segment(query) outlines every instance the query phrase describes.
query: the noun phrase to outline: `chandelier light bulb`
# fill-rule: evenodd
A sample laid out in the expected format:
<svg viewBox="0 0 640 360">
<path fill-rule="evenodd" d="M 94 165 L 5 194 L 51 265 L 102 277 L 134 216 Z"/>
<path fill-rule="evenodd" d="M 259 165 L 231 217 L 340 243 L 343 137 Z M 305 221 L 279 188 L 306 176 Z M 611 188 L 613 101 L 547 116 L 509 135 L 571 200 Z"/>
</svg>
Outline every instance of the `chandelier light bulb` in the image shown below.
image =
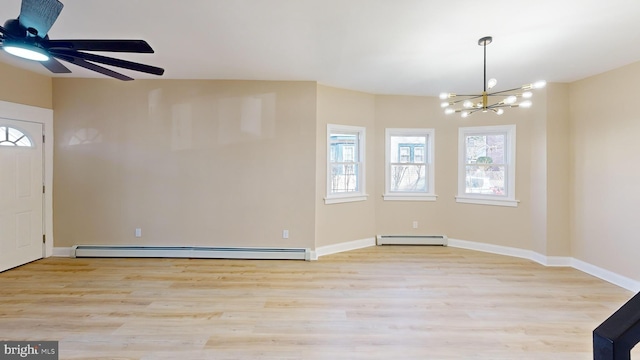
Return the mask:
<svg viewBox="0 0 640 360">
<path fill-rule="evenodd" d="M 455 113 L 455 110 L 452 108 L 448 108 L 445 110 L 445 114 L 448 115 Z"/>
<path fill-rule="evenodd" d="M 463 111 L 461 114 L 461 117 L 465 118 L 469 116 L 471 114 L 467 111 Z"/>
<path fill-rule="evenodd" d="M 498 115 L 502 115 L 504 112 L 504 110 L 500 108 L 501 109 L 498 109 L 494 112 Z"/>
<path fill-rule="evenodd" d="M 497 85 L 497 79 L 493 78 L 491 78 L 488 82 L 487 86 L 489 90 L 490 89 L 491 89 Z"/>
<path fill-rule="evenodd" d="M 540 81 L 538 81 L 533 84 L 533 88 L 537 89 L 544 88 L 546 85 L 546 81 L 542 80 Z"/>
<path fill-rule="evenodd" d="M 455 96 L 454 94 L 448 93 L 441 93 L 439 96 L 441 100 L 444 100 Z"/>
<path fill-rule="evenodd" d="M 504 101 L 505 104 L 513 104 L 517 101 L 517 97 L 514 95 L 510 95 L 512 96 L 508 96 Z"/>
<path fill-rule="evenodd" d="M 529 100 L 527 100 L 522 102 L 518 105 L 520 106 L 518 107 L 529 108 L 532 106 L 532 102 Z"/>
<path fill-rule="evenodd" d="M 525 92 L 522 95 L 522 97 L 527 99 L 532 97 L 533 93 L 529 91 Z"/>
<path fill-rule="evenodd" d="M 474 107 L 473 101 L 472 103 L 470 100 L 466 100 L 465 102 L 464 100 L 463 107 L 467 108 L 471 108 Z"/>
<path fill-rule="evenodd" d="M 452 104 L 448 102 L 442 102 L 441 105 L 442 108 L 445 108 L 449 106 L 450 105 Z"/>
</svg>

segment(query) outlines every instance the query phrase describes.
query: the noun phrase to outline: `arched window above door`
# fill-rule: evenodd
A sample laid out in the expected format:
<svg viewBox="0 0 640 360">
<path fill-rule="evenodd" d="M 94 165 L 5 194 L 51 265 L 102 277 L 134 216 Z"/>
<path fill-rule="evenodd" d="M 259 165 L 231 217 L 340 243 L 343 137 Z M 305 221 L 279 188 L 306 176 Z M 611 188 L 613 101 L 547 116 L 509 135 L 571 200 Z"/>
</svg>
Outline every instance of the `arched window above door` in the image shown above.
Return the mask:
<svg viewBox="0 0 640 360">
<path fill-rule="evenodd" d="M 29 137 L 21 131 L 15 128 L 10 127 L 6 126 L 0 126 L 0 146 L 6 146 L 29 147 L 33 147 L 33 143 Z"/>
</svg>

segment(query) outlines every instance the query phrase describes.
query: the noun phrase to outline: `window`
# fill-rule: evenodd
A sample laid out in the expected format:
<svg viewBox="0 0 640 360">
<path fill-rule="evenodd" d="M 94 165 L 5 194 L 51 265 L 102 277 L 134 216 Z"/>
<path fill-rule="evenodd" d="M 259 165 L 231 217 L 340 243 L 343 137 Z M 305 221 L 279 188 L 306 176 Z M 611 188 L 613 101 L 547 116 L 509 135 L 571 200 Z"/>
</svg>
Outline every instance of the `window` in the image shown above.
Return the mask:
<svg viewBox="0 0 640 360">
<path fill-rule="evenodd" d="M 33 145 L 30 139 L 24 133 L 17 129 L 11 127 L 5 126 L 0 126 L 0 146 L 7 146 L 28 147 L 32 147 Z"/>
<path fill-rule="evenodd" d="M 459 129 L 459 152 L 458 191 L 457 202 L 516 207 L 518 202 L 515 198 L 515 167 L 516 129 L 515 125 L 500 126 L 467 127 Z"/>
<path fill-rule="evenodd" d="M 386 129 L 386 188 L 384 196 L 384 200 L 413 200 L 434 201 L 436 197 L 434 187 L 434 164 L 433 160 L 434 134 L 434 129 L 407 129 L 398 128 L 394 129 Z"/>
<path fill-rule="evenodd" d="M 327 127 L 328 157 L 327 180 L 327 192 L 325 200 L 325 204 L 366 200 L 367 196 L 365 192 L 365 168 L 364 164 L 365 134 L 365 128 L 352 126 L 334 125 L 329 124 Z"/>
</svg>

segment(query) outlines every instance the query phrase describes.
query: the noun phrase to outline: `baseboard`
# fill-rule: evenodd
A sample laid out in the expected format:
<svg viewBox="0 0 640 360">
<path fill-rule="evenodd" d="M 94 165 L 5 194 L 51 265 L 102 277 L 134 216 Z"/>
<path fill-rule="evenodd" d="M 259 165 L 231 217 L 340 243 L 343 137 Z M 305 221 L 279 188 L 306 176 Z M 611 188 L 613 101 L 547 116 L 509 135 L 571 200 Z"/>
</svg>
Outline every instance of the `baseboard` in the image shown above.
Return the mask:
<svg viewBox="0 0 640 360">
<path fill-rule="evenodd" d="M 579 270 L 596 277 L 636 293 L 640 292 L 640 282 L 618 274 L 608 270 L 601 268 L 578 259 L 572 258 L 571 267 Z"/>
<path fill-rule="evenodd" d="M 53 250 L 53 252 L 51 256 L 56 257 L 71 257 L 72 252 L 72 248 L 70 247 L 54 247 Z"/>
<path fill-rule="evenodd" d="M 640 292 L 640 281 L 635 280 L 571 257 L 548 256 L 529 250 L 463 240 L 448 238 L 448 246 L 484 252 L 527 259 L 538 263 L 545 266 L 571 267 L 633 292 L 636 293 Z M 367 247 L 376 246 L 376 238 L 367 238 L 364 239 L 329 245 L 316 248 L 316 250 L 311 252 L 310 260 L 318 260 L 318 257 Z M 54 247 L 52 256 L 57 257 L 70 257 L 72 253 L 72 247 Z"/>
<path fill-rule="evenodd" d="M 369 238 L 341 243 L 318 247 L 315 251 L 315 259 L 312 255 L 312 260 L 316 260 L 318 257 L 338 253 L 353 250 L 374 246 L 376 246 L 376 241 L 375 237 L 371 237 L 373 238 Z"/>
<path fill-rule="evenodd" d="M 531 250 L 527 250 L 502 246 L 449 238 L 449 246 L 490 253 L 521 258 L 527 259 L 538 263 L 545 266 L 552 266 L 571 267 L 588 274 L 594 276 L 635 293 L 640 292 L 640 282 L 585 262 L 571 257 L 546 256 Z"/>
<path fill-rule="evenodd" d="M 463 240 L 448 238 L 448 246 L 454 247 L 502 255 L 527 259 L 538 262 L 539 263 L 545 265 L 543 257 L 544 256 L 533 251 L 529 250 L 503 246 Z"/>
</svg>

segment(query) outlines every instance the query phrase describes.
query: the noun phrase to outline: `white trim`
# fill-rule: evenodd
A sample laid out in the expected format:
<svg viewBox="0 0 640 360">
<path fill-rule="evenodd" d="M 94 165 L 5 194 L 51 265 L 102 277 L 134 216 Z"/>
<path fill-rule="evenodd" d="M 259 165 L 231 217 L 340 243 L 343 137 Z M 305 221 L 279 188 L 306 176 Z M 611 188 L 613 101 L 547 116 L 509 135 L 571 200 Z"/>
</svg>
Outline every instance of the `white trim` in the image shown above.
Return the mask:
<svg viewBox="0 0 640 360">
<path fill-rule="evenodd" d="M 516 191 L 516 124 L 509 125 L 486 126 L 468 127 L 460 127 L 458 137 L 458 189 L 456 201 L 460 203 L 467 203 L 487 205 L 517 207 L 519 202 L 515 197 Z M 466 193 L 466 136 L 476 134 L 480 135 L 493 134 L 506 134 L 504 154 L 505 158 L 506 171 L 505 188 L 506 194 L 493 196 L 489 195 L 479 194 L 478 195 Z"/>
<path fill-rule="evenodd" d="M 532 260 L 538 262 L 534 257 L 535 251 L 522 249 L 491 244 L 448 238 L 448 246 L 484 252 L 521 258 Z"/>
<path fill-rule="evenodd" d="M 531 250 L 527 250 L 516 248 L 490 244 L 469 241 L 449 238 L 448 243 L 449 247 L 454 247 L 484 252 L 521 258 L 531 260 L 545 266 L 555 266 L 570 267 L 596 277 L 633 292 L 640 292 L 640 282 L 585 262 L 571 257 L 546 256 Z"/>
<path fill-rule="evenodd" d="M 385 193 L 382 200 L 389 201 L 436 201 L 437 197 L 435 194 L 435 158 L 434 154 L 435 144 L 435 129 L 431 128 L 385 128 Z M 425 151 L 426 152 L 425 165 L 428 176 L 426 192 L 391 192 L 391 136 L 413 136 L 417 137 L 421 136 L 426 138 Z"/>
<path fill-rule="evenodd" d="M 72 257 L 72 248 L 70 247 L 55 247 L 54 246 L 53 251 L 51 256 L 56 257 Z"/>
<path fill-rule="evenodd" d="M 317 247 L 315 251 L 316 258 L 322 256 L 353 250 L 369 247 L 376 246 L 376 241 L 375 237 L 371 237 L 373 238 L 369 238 L 341 243 Z"/>
<path fill-rule="evenodd" d="M 551 267 L 572 267 L 572 262 L 573 258 L 569 257 L 553 256 L 547 256 L 546 259 L 546 264 L 544 265 Z"/>
<path fill-rule="evenodd" d="M 640 292 L 640 282 L 613 272 L 588 263 L 578 259 L 572 258 L 571 267 L 616 285 L 636 293 Z"/>
<path fill-rule="evenodd" d="M 325 205 L 326 204 L 332 204 L 350 202 L 366 201 L 368 197 L 368 194 L 361 195 L 357 195 L 353 194 L 355 195 L 347 195 L 335 196 L 328 198 L 324 198 Z"/>
<path fill-rule="evenodd" d="M 44 108 L 0 101 L 0 117 L 6 119 L 31 122 L 43 124 L 45 138 L 43 163 L 44 161 L 44 184 L 46 188 L 44 196 L 44 206 L 43 210 L 44 228 L 46 239 L 43 253 L 43 257 L 48 257 L 52 255 L 54 242 L 53 233 L 53 203 L 52 199 L 53 189 L 53 142 L 54 138 L 53 129 L 53 110 Z"/>
<path fill-rule="evenodd" d="M 408 193 L 404 194 L 400 193 L 386 193 L 382 196 L 384 200 L 399 201 L 437 201 L 437 195 L 432 194 L 416 193 Z"/>
<path fill-rule="evenodd" d="M 478 198 L 472 197 L 474 198 L 466 196 L 456 196 L 456 202 L 459 203 L 477 204 L 486 205 L 498 206 L 517 207 L 520 200 L 500 199 L 492 199 L 477 197 Z"/>
</svg>

